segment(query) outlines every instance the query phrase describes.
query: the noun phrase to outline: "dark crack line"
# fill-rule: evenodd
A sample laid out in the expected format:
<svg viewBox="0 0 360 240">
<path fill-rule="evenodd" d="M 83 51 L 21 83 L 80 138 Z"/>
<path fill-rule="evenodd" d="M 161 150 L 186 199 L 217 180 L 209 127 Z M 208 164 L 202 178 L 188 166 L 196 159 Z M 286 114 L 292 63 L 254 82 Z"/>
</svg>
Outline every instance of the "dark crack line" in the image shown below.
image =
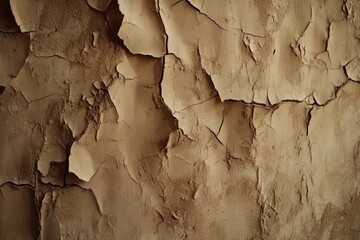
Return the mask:
<svg viewBox="0 0 360 240">
<path fill-rule="evenodd" d="M 16 183 L 11 181 L 7 181 L 5 182 L 0 185 L 0 189 L 1 188 L 6 185 L 9 185 L 17 187 L 24 187 L 29 188 L 35 191 L 36 189 L 36 187 L 28 183 Z"/>
<path fill-rule="evenodd" d="M 311 113 L 314 108 L 312 108 L 308 111 L 306 119 L 307 128 L 306 131 L 306 136 L 309 136 L 309 127 L 312 116 L 312 115 Z"/>
<path fill-rule="evenodd" d="M 47 98 L 52 96 L 58 93 L 56 92 L 51 94 L 50 94 L 40 98 L 33 100 L 29 101 L 29 105 L 30 104 L 34 102 L 40 101 Z"/>
<path fill-rule="evenodd" d="M 218 129 L 218 131 L 216 135 L 217 137 L 219 135 L 223 125 L 224 124 L 225 116 L 224 110 L 223 109 L 222 116 L 222 120 Z"/>
<path fill-rule="evenodd" d="M 154 0 L 156 1 L 156 5 L 157 11 L 159 18 L 161 24 L 166 38 L 165 41 L 165 55 L 169 53 L 168 46 L 168 41 L 169 37 L 166 31 L 165 25 L 160 12 L 162 9 L 161 10 L 159 1 L 161 0 Z"/>
<path fill-rule="evenodd" d="M 63 56 L 57 54 L 49 55 L 37 55 L 33 54 L 34 57 L 41 58 L 57 58 L 67 61 L 69 63 L 74 64 L 78 64 L 83 65 L 85 64 L 80 61 L 75 62 L 70 60 Z"/>
<path fill-rule="evenodd" d="M 265 38 L 265 36 L 259 35 L 253 34 L 255 33 L 250 33 L 245 31 L 241 28 L 233 28 L 236 30 L 241 32 L 245 35 L 247 35 L 258 38 Z"/>
<path fill-rule="evenodd" d="M 217 140 L 222 146 L 224 146 L 220 139 L 218 137 L 213 130 L 212 130 L 207 126 L 205 124 L 205 126 Z"/>
<path fill-rule="evenodd" d="M 309 131 L 310 122 L 312 118 L 312 110 L 315 108 L 311 108 L 308 112 L 306 118 L 306 125 L 307 123 L 306 130 L 306 134 L 307 142 L 309 150 L 309 155 L 311 164 L 313 162 L 312 149 L 312 145 L 310 140 Z"/>
<path fill-rule="evenodd" d="M 210 98 L 200 102 L 192 104 L 180 110 L 175 110 L 173 114 L 180 113 L 183 111 L 198 105 L 200 105 L 213 99 L 217 97 L 218 96 L 214 96 Z"/>
<path fill-rule="evenodd" d="M 230 31 L 229 30 L 224 28 L 218 23 L 213 19 L 206 14 L 202 12 L 201 11 L 201 10 L 197 8 L 188 0 L 182 0 L 185 2 L 195 11 L 201 15 L 205 16 L 208 19 L 212 22 L 219 28 L 226 31 Z"/>
<path fill-rule="evenodd" d="M 162 70 L 159 83 L 158 84 L 159 92 L 159 96 L 162 103 L 166 109 L 174 119 L 175 123 L 175 126 L 178 127 L 178 121 L 177 119 L 172 112 L 172 111 L 168 105 L 166 104 L 164 99 L 163 98 L 162 94 L 163 90 L 162 87 L 162 83 L 164 79 L 165 65 L 165 57 L 163 57 L 162 64 L 163 64 L 162 69 Z"/>
</svg>

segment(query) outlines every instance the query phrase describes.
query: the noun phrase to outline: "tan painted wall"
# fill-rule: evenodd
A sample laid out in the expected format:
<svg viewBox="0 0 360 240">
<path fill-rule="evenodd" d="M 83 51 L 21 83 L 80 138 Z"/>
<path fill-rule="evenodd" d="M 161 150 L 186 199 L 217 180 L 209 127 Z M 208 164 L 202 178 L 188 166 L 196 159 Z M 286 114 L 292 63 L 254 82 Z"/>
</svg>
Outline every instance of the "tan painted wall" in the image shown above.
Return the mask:
<svg viewBox="0 0 360 240">
<path fill-rule="evenodd" d="M 0 239 L 122 239 L 126 240 L 177 239 L 360 239 L 360 0 L 350 0 L 86 0 L 0 0 Z"/>
</svg>

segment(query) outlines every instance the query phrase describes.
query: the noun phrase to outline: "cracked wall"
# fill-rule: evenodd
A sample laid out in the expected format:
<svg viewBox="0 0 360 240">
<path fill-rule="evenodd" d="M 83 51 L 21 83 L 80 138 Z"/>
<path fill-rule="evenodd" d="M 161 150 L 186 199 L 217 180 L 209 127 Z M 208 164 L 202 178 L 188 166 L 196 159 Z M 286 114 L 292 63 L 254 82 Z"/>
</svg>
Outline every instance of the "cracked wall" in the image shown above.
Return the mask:
<svg viewBox="0 0 360 240">
<path fill-rule="evenodd" d="M 234 239 L 358 239 L 360 235 L 360 109 L 360 2 L 356 0 L 320 0 L 316 1 L 250 0 L 227 1 L 211 0 L 51 0 L 0 0 L 0 239 Z"/>
</svg>

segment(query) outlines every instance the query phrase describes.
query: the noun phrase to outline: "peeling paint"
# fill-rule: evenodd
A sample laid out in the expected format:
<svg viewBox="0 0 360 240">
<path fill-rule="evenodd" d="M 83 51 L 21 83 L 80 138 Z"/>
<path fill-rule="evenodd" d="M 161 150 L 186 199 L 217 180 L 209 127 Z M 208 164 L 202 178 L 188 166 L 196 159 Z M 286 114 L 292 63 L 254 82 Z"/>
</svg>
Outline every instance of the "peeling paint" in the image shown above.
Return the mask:
<svg viewBox="0 0 360 240">
<path fill-rule="evenodd" d="M 0 4 L 0 239 L 311 239 L 356 239 L 360 233 L 359 195 L 360 97 L 360 5 L 358 0 L 307 1 L 253 0 L 226 1 L 204 0 L 52 0 L 3 0 Z"/>
</svg>

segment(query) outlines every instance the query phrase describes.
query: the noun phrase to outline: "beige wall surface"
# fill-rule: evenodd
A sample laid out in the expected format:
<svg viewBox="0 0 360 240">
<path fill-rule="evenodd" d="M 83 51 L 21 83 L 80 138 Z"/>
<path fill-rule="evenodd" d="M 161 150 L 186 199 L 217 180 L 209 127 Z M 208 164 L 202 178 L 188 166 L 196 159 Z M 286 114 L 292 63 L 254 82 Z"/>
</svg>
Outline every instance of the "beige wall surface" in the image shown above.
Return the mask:
<svg viewBox="0 0 360 240">
<path fill-rule="evenodd" d="M 129 240 L 316 239 L 360 239 L 360 0 L 70 0 L 0 0 L 0 239 L 9 240 L 65 240 L 110 239 Z"/>
</svg>

